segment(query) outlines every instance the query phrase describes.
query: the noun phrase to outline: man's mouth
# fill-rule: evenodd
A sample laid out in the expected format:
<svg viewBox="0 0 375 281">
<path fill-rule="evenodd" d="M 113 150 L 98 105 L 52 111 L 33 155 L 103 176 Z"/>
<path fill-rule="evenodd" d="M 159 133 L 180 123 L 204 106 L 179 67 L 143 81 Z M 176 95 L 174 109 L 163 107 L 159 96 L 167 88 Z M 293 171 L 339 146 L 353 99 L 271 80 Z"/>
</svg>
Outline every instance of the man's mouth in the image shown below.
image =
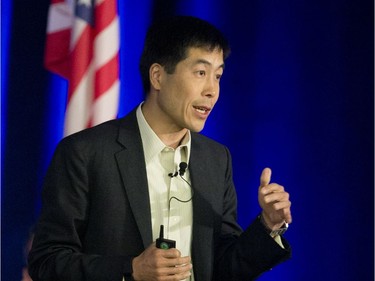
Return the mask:
<svg viewBox="0 0 375 281">
<path fill-rule="evenodd" d="M 210 110 L 210 108 L 203 106 L 193 106 L 194 109 L 198 112 L 202 114 L 205 114 L 209 112 Z"/>
</svg>

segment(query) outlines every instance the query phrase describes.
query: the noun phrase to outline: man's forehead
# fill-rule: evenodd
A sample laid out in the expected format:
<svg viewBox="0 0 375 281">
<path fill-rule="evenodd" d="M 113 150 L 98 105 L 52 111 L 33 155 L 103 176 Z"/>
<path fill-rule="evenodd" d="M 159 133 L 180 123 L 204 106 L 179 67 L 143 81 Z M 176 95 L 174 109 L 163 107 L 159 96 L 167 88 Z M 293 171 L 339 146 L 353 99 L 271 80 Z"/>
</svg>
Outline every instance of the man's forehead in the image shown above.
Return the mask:
<svg viewBox="0 0 375 281">
<path fill-rule="evenodd" d="M 211 49 L 207 47 L 192 47 L 187 50 L 187 56 L 185 60 L 189 60 L 197 64 L 201 63 L 215 66 L 219 66 L 219 67 L 224 65 L 223 50 L 218 48 Z"/>
</svg>

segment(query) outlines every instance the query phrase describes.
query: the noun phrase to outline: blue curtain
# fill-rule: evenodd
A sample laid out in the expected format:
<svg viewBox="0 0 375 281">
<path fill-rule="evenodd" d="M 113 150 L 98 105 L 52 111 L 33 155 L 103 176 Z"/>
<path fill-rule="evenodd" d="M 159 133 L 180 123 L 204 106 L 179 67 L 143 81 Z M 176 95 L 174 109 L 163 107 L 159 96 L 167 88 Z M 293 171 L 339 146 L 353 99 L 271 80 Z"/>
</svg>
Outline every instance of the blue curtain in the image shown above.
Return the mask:
<svg viewBox="0 0 375 281">
<path fill-rule="evenodd" d="M 147 26 L 153 18 L 172 13 L 194 15 L 209 20 L 223 30 L 231 42 L 233 52 L 226 62 L 219 101 L 208 121 L 203 133 L 227 145 L 232 152 L 235 182 L 238 194 L 240 224 L 245 228 L 258 213 L 257 192 L 261 170 L 266 166 L 273 169 L 273 181 L 284 185 L 291 195 L 294 220 L 286 235 L 293 247 L 293 258 L 263 275 L 259 280 L 373 280 L 374 199 L 374 52 L 373 1 L 336 0 L 326 1 L 282 1 L 262 0 L 240 1 L 209 0 L 205 1 L 119 0 L 121 23 L 121 103 L 119 117 L 123 116 L 142 100 L 142 91 L 138 68 L 138 62 Z M 66 82 L 44 70 L 42 65 L 48 4 L 49 0 L 27 1 L 2 0 L 2 94 L 1 208 L 2 222 L 2 280 L 21 280 L 21 267 L 25 264 L 24 249 L 29 233 L 39 214 L 40 206 L 40 192 L 44 174 L 54 149 L 62 135 Z"/>
</svg>

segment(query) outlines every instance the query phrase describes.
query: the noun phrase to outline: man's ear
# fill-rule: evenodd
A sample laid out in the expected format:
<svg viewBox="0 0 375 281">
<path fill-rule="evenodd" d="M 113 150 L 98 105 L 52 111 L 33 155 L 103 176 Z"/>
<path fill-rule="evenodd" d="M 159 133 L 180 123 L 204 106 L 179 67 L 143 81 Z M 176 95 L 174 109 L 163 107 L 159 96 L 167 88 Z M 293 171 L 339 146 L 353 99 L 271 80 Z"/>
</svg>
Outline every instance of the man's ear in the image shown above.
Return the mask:
<svg viewBox="0 0 375 281">
<path fill-rule="evenodd" d="M 150 81 L 151 87 L 152 87 L 156 90 L 160 90 L 160 83 L 163 70 L 163 67 L 159 64 L 155 63 L 151 65 L 149 72 Z"/>
</svg>

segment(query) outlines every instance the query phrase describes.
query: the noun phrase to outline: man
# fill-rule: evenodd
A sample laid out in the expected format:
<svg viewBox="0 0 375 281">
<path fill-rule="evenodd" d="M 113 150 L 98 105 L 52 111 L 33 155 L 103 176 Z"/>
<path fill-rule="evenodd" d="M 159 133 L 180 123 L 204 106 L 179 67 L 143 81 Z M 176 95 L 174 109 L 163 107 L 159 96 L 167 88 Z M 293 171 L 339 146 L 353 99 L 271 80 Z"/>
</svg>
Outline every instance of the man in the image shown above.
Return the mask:
<svg viewBox="0 0 375 281">
<path fill-rule="evenodd" d="M 146 97 L 144 103 L 124 118 L 108 122 L 65 138 L 58 146 L 47 174 L 43 192 L 43 207 L 29 258 L 32 280 L 91 280 L 194 280 L 198 281 L 221 280 L 251 280 L 272 267 L 290 257 L 290 246 L 280 235 L 291 220 L 289 195 L 279 184 L 270 184 L 271 171 L 267 167 L 262 173 L 258 195 L 262 213 L 244 232 L 237 223 L 236 197 L 232 176 L 231 156 L 226 147 L 198 133 L 203 127 L 219 96 L 219 84 L 224 68 L 224 59 L 229 55 L 229 47 L 223 35 L 212 25 L 197 18 L 180 16 L 152 25 L 148 31 L 140 66 Z M 176 241 L 175 248 L 161 249 L 156 247 L 155 241 L 158 237 L 161 224 L 164 228 L 165 239 Z"/>
</svg>

